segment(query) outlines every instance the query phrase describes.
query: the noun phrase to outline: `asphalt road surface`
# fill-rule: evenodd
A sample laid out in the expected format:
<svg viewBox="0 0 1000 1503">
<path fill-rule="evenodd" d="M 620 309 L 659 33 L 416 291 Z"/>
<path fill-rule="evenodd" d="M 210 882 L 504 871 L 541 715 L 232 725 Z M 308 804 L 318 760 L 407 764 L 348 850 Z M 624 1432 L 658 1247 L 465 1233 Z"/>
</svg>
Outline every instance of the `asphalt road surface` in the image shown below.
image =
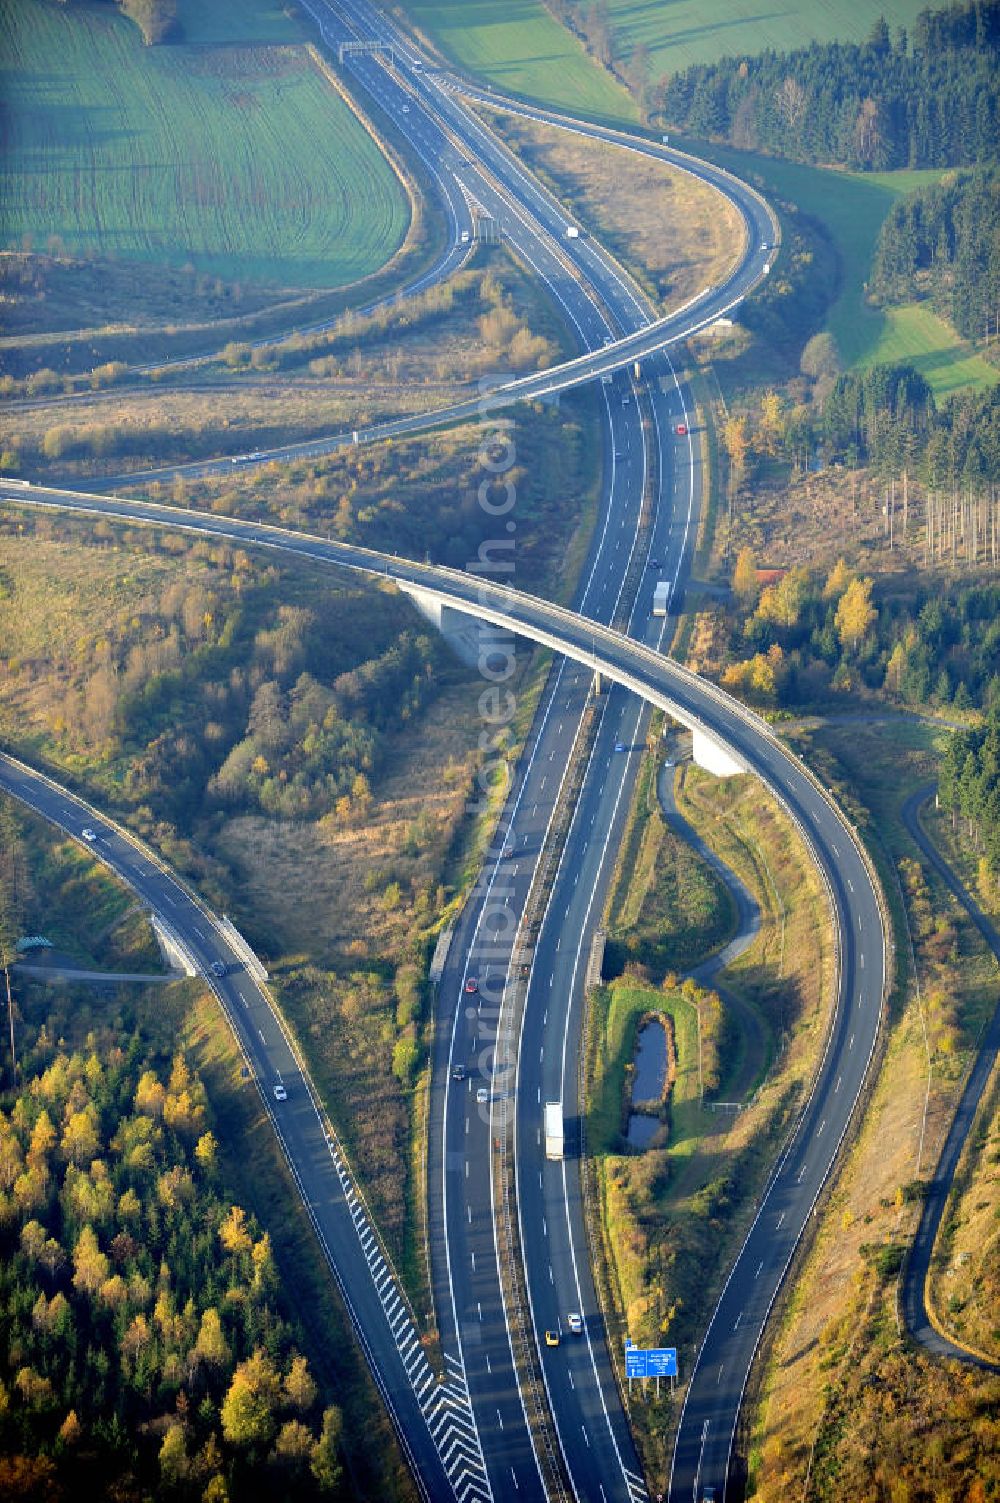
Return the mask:
<svg viewBox="0 0 1000 1503">
<path fill-rule="evenodd" d="M 814 1089 L 762 1199 L 753 1226 L 733 1268 L 690 1377 L 673 1463 L 671 1497 L 687 1501 L 698 1486 L 712 1485 L 723 1498 L 742 1393 L 763 1326 L 793 1252 L 831 1168 L 865 1078 L 878 1031 L 884 985 L 884 938 L 877 898 L 853 831 L 839 810 L 780 743 L 768 726 L 725 694 L 647 646 L 566 609 L 465 573 L 389 558 L 366 550 L 228 518 L 118 499 L 54 493 L 3 482 L 0 495 L 17 502 L 149 522 L 281 549 L 297 556 L 393 577 L 479 619 L 484 619 L 550 647 L 661 708 L 732 753 L 744 767 L 762 777 L 798 825 L 827 881 L 836 920 L 839 960 L 836 1007 Z"/>
<path fill-rule="evenodd" d="M 1000 1373 L 1000 1363 L 987 1363 L 943 1335 L 932 1325 L 927 1312 L 925 1293 L 934 1245 L 961 1154 L 1000 1050 L 1000 1006 L 999 1002 L 980 1044 L 924 1200 L 921 1217 L 904 1270 L 900 1301 L 907 1327 L 916 1340 L 937 1358 L 949 1358 Z M 1000 965 L 1000 934 L 972 898 L 926 834 L 920 822 L 920 808 L 935 791 L 933 784 L 913 793 L 903 807 L 903 822 L 925 857 L 967 912 Z"/>
<path fill-rule="evenodd" d="M 263 984 L 256 979 L 245 950 L 211 911 L 139 842 L 59 784 L 10 757 L 0 754 L 0 787 L 80 842 L 133 890 L 184 951 L 192 967 L 216 995 L 244 1055 L 249 1090 L 256 1085 L 395 1428 L 399 1442 L 423 1498 L 479 1503 L 490 1496 L 468 1399 L 459 1375 L 449 1370 L 446 1381 L 440 1383 L 427 1362 L 409 1306 L 379 1242 L 373 1222 L 312 1085 Z"/>
<path fill-rule="evenodd" d="M 542 1498 L 546 1491 L 527 1420 L 536 1396 L 519 1391 L 511 1332 L 525 1327 L 506 1303 L 498 1272 L 493 1143 L 500 1111 L 508 1111 L 515 1129 L 520 1236 L 529 1301 L 528 1340 L 579 1310 L 583 1332 L 537 1352 L 563 1463 L 576 1497 L 637 1503 L 645 1491 L 592 1287 L 580 1189 L 577 1072 L 587 957 L 629 802 L 651 704 L 666 706 L 712 745 L 730 747 L 737 764 L 764 775 L 802 825 L 827 876 L 837 915 L 842 965 L 838 1010 L 816 1092 L 778 1170 L 716 1314 L 689 1386 L 674 1462 L 671 1496 L 686 1499 L 709 1484 L 723 1497 L 740 1398 L 764 1318 L 840 1140 L 871 1054 L 883 990 L 881 925 L 867 874 L 840 815 L 758 719 L 662 657 L 659 648 L 670 619 L 651 617 L 653 583 L 667 578 L 676 612 L 700 501 L 700 476 L 685 394 L 673 375 L 666 348 L 733 307 L 767 273 L 777 233 L 768 209 L 753 192 L 718 170 L 623 135 L 631 149 L 669 158 L 718 186 L 740 207 L 747 228 L 744 257 L 726 282 L 661 320 L 612 259 L 585 234 L 567 241 L 565 211 L 462 103 L 459 81 L 428 68 L 391 22 L 361 0 L 337 6 L 309 0 L 327 45 L 368 38 L 391 42 L 395 59 L 363 50 L 344 58 L 355 80 L 393 120 L 431 171 L 446 202 L 458 256 L 473 204 L 501 221 L 505 237 L 553 295 L 584 353 L 552 370 L 495 386 L 489 396 L 310 443 L 123 478 L 164 479 L 301 456 L 473 417 L 488 424 L 499 407 L 600 377 L 608 461 L 596 538 L 575 612 L 544 604 L 475 574 L 424 567 L 264 526 L 175 509 L 48 493 L 11 483 L 0 490 L 11 499 L 155 521 L 385 575 L 477 620 L 480 638 L 502 653 L 507 639 L 481 622 L 547 644 L 566 656 L 554 667 L 501 820 L 501 836 L 458 926 L 440 988 L 431 1102 L 430 1215 L 433 1279 L 452 1407 L 428 1417 L 424 1406 L 437 1396 L 417 1363 L 418 1385 L 406 1381 L 415 1349 L 397 1344 L 386 1340 L 379 1284 L 354 1317 L 369 1359 L 374 1361 L 404 1446 L 430 1449 L 411 1459 L 431 1496 Z M 592 750 L 533 957 L 521 1017 L 509 1010 L 512 953 L 530 882 L 555 810 L 595 668 L 618 684 L 601 700 Z M 541 1102 L 562 1099 L 569 1125 L 566 1160 L 547 1165 L 541 1150 Z M 359 1231 L 342 1217 L 331 1256 L 349 1259 L 378 1245 L 366 1220 Z M 608 132 L 561 118 L 562 127 L 598 137 Z M 605 629 L 611 621 L 625 622 L 636 641 Z M 389 1268 L 380 1266 L 385 1288 L 399 1301 Z M 640 526 L 644 493 L 651 497 L 648 528 Z"/>
</svg>

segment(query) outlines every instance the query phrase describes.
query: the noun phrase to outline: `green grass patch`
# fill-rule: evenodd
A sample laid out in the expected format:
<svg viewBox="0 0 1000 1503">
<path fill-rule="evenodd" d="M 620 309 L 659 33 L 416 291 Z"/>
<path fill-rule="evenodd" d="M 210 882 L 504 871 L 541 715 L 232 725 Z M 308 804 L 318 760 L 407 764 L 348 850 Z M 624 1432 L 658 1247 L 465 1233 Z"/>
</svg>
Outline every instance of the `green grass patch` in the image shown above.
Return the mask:
<svg viewBox="0 0 1000 1503">
<path fill-rule="evenodd" d="M 605 956 L 605 974 L 618 975 L 630 961 L 649 968 L 656 979 L 662 979 L 668 971 L 686 971 L 720 947 L 733 933 L 735 918 L 730 897 L 710 867 L 667 827 L 660 810 L 656 787 L 658 764 L 652 756 L 645 757 L 619 864 L 621 875 L 609 913 L 609 939 Z"/>
<path fill-rule="evenodd" d="M 43 934 L 57 951 L 85 969 L 120 971 L 162 972 L 165 968 L 145 910 L 137 911 L 136 896 L 87 850 L 5 795 L 1 801 L 13 811 L 14 828 L 30 874 L 18 928 L 23 934 Z M 28 964 L 44 963 L 46 951 L 29 951 L 24 958 Z"/>
<path fill-rule="evenodd" d="M 365 276 L 386 262 L 403 241 L 410 214 L 406 193 L 376 145 L 310 59 L 296 28 L 270 0 L 220 0 L 211 7 L 185 6 L 188 43 L 144 49 L 137 28 L 110 7 L 91 4 L 60 6 L 25 0 L 5 9 L 0 24 L 0 84 L 6 104 L 3 185 L 7 245 L 60 243 L 72 253 L 178 266 L 190 263 L 212 276 L 293 286 L 336 287 Z"/>
<path fill-rule="evenodd" d="M 871 361 L 887 321 L 885 313 L 866 302 L 864 288 L 870 273 L 876 240 L 884 219 L 898 198 L 940 178 L 941 171 L 933 169 L 865 174 L 810 166 L 695 140 L 672 137 L 676 144 L 719 163 L 758 187 L 765 194 L 786 200 L 821 224 L 837 252 L 840 265 L 840 282 L 826 322 L 837 342 L 845 367 Z"/>
<path fill-rule="evenodd" d="M 840 274 L 838 288 L 826 320 L 846 368 L 893 362 L 912 363 L 924 375 L 939 399 L 960 388 L 988 386 L 1000 379 L 1000 373 L 973 351 L 954 329 L 922 303 L 883 309 L 868 303 L 866 289 L 879 230 L 895 201 L 942 176 L 937 168 L 868 174 L 810 166 L 692 140 L 683 143 L 694 153 L 712 159 L 759 187 L 763 193 L 792 203 L 822 226 L 837 253 Z"/>
<path fill-rule="evenodd" d="M 588 55 L 580 42 L 551 16 L 539 0 L 408 0 L 404 7 L 414 23 L 449 57 L 461 67 L 508 92 L 530 97 L 583 116 L 621 122 L 635 122 L 638 111 L 628 93 Z"/>
<path fill-rule="evenodd" d="M 699 0 L 608 0 L 608 18 L 620 37 L 620 54 L 642 44 L 650 50 L 650 77 L 654 79 L 699 63 L 713 63 L 724 55 L 753 56 L 767 50 L 786 51 L 808 46 L 812 41 L 864 41 L 877 17 L 884 16 L 891 28 L 909 26 L 925 5 L 923 0 L 827 0 L 823 5 L 782 4 L 762 6 L 753 0 L 715 0 L 709 7 Z M 586 5 L 576 0 L 576 10 L 585 11 Z"/>
<path fill-rule="evenodd" d="M 594 1157 L 621 1153 L 625 1147 L 622 1118 L 626 1073 L 634 1057 L 637 1032 L 642 1019 L 654 1013 L 671 1017 L 677 1056 L 677 1074 L 670 1093 L 670 1132 L 667 1153 L 670 1158 L 687 1158 L 705 1129 L 706 1114 L 700 1103 L 697 1061 L 697 1026 L 695 1009 L 677 988 L 654 989 L 631 978 L 622 978 L 595 994 L 593 1018 L 595 1049 L 591 1092 L 587 1117 L 587 1152 Z"/>
<path fill-rule="evenodd" d="M 968 387 L 981 388 L 995 384 L 1000 378 L 1000 372 L 962 340 L 951 325 L 937 316 L 924 302 L 885 309 L 883 327 L 878 342 L 864 363 L 904 363 L 914 366 L 925 378 L 939 400 L 957 390 Z"/>
</svg>

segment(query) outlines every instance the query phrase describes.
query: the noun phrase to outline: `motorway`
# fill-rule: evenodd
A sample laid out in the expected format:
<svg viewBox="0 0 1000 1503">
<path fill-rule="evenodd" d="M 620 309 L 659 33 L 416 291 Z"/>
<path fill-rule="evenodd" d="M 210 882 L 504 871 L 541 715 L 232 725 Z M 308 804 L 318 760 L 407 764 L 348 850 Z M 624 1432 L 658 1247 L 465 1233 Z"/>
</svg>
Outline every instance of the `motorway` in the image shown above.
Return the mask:
<svg viewBox="0 0 1000 1503">
<path fill-rule="evenodd" d="M 392 558 L 367 550 L 248 522 L 164 506 L 19 486 L 0 482 L 0 495 L 7 501 L 176 528 L 281 550 L 296 556 L 386 576 L 469 615 L 546 645 L 624 687 L 732 751 L 741 764 L 764 780 L 797 823 L 829 888 L 838 945 L 837 998 L 814 1089 L 761 1200 L 751 1231 L 735 1263 L 690 1377 L 674 1456 L 671 1497 L 688 1501 L 697 1485 L 713 1484 L 723 1498 L 739 1407 L 751 1360 L 789 1262 L 831 1168 L 865 1079 L 879 1029 L 885 977 L 885 940 L 877 896 L 855 833 L 842 814 L 764 722 L 722 692 L 653 649 L 574 612 L 466 573 Z"/>
<path fill-rule="evenodd" d="M 674 1461 L 671 1496 L 688 1501 L 695 1488 L 713 1484 L 722 1499 L 743 1386 L 771 1302 L 848 1121 L 872 1052 L 882 998 L 883 942 L 877 904 L 853 837 L 836 810 L 757 718 L 661 656 L 669 620 L 651 618 L 652 584 L 668 578 L 676 612 L 700 504 L 701 480 L 688 412 L 688 400 L 671 369 L 666 348 L 731 308 L 766 274 L 777 230 L 758 196 L 715 169 L 682 161 L 737 202 L 747 226 L 743 256 L 724 283 L 660 320 L 617 265 L 585 234 L 567 243 L 565 211 L 461 102 L 456 81 L 429 69 L 384 16 L 359 0 L 336 7 L 308 0 L 328 45 L 366 37 L 392 42 L 396 65 L 371 52 L 352 53 L 344 63 L 381 111 L 389 113 L 442 190 L 456 242 L 472 202 L 502 221 L 505 238 L 551 293 L 584 353 L 554 369 L 494 386 L 488 397 L 364 429 L 359 442 L 474 417 L 489 426 L 498 407 L 600 378 L 607 462 L 600 518 L 575 612 L 539 602 L 485 576 L 422 566 L 266 526 L 136 502 L 0 484 L 7 500 L 182 527 L 394 578 L 432 607 L 447 606 L 500 629 L 478 628 L 490 652 L 505 653 L 508 632 L 541 642 L 559 652 L 500 822 L 501 835 L 458 925 L 439 991 L 431 1096 L 430 1217 L 434 1294 L 448 1374 L 445 1397 L 429 1384 L 410 1344 L 399 1347 L 380 1292 L 410 1342 L 400 1292 L 384 1259 L 372 1293 L 362 1267 L 355 1319 L 405 1450 L 429 1496 L 543 1498 L 552 1470 L 535 1453 L 537 1398 L 519 1389 L 511 1332 L 519 1327 L 499 1278 L 493 1138 L 512 1124 L 531 1341 L 544 1326 L 563 1326 L 569 1309 L 584 1313 L 583 1334 L 537 1352 L 562 1462 L 576 1498 L 637 1503 L 646 1490 L 610 1361 L 591 1278 L 580 1187 L 577 1076 L 586 964 L 635 776 L 651 703 L 662 706 L 767 780 L 805 831 L 829 883 L 840 939 L 838 1008 L 814 1097 L 778 1168 L 691 1375 Z M 533 954 L 521 1016 L 511 1012 L 511 965 L 524 907 L 587 702 L 594 666 L 617 687 L 602 698 L 583 783 Z M 326 1242 L 343 1288 L 355 1289 L 352 1262 L 379 1250 L 369 1223 L 354 1237 L 340 1210 L 339 1240 Z M 540 1140 L 541 1102 L 559 1097 L 569 1118 L 568 1156 L 561 1165 L 544 1163 Z M 332 1166 L 324 1144 L 296 1143 L 288 1156 L 302 1184 L 301 1149 L 334 1208 L 343 1160 Z M 345 434 L 244 457 L 249 464 L 325 454 L 355 438 Z M 229 470 L 230 458 L 115 478 L 118 483 Z M 625 138 L 633 149 L 672 159 L 668 150 Z M 568 128 L 605 136 L 582 122 L 561 122 Z M 636 641 L 607 628 L 625 622 Z M 641 381 L 628 367 L 641 355 Z"/>
<path fill-rule="evenodd" d="M 565 238 L 569 221 L 561 205 L 459 99 L 457 82 L 431 70 L 412 72 L 417 53 L 380 13 L 357 0 L 349 8 L 312 0 L 306 6 L 330 49 L 367 35 L 391 42 L 407 66 L 389 67 L 378 53 L 349 54 L 344 65 L 355 84 L 366 91 L 378 112 L 386 113 L 428 170 L 446 205 L 450 230 L 461 253 L 460 231 L 472 231 L 472 206 L 498 220 L 505 241 L 549 291 L 584 352 L 547 370 L 494 383 L 489 394 L 495 407 L 554 395 L 608 375 L 615 398 L 630 394 L 629 367 L 684 340 L 733 310 L 761 282 L 776 252 L 778 226 L 768 206 L 752 189 L 721 169 L 642 139 L 554 116 L 552 122 L 597 139 L 613 138 L 630 150 L 657 157 L 715 187 L 734 203 L 744 219 L 745 239 L 741 256 L 727 277 L 683 306 L 658 316 L 598 242 L 583 231 L 575 241 Z M 163 466 L 102 478 L 104 488 L 229 473 L 234 464 L 247 467 L 319 458 L 356 443 L 368 443 L 476 420 L 481 413 L 481 392 L 440 408 L 387 420 L 301 442 L 185 464 Z M 446 260 L 420 282 L 427 285 L 453 267 Z M 491 104 L 526 111 L 515 102 L 493 95 Z"/>
<path fill-rule="evenodd" d="M 0 754 L 0 787 L 76 839 L 133 890 L 217 998 L 232 1029 L 276 1135 L 422 1497 L 428 1500 L 455 1498 L 472 1503 L 489 1497 L 469 1403 L 460 1376 L 449 1370 L 446 1382 L 438 1382 L 425 1357 L 416 1321 L 378 1237 L 377 1228 L 300 1057 L 245 946 L 148 848 L 68 790 L 13 758 Z M 275 1087 L 284 1088 L 285 1100 L 275 1098 Z"/>
</svg>

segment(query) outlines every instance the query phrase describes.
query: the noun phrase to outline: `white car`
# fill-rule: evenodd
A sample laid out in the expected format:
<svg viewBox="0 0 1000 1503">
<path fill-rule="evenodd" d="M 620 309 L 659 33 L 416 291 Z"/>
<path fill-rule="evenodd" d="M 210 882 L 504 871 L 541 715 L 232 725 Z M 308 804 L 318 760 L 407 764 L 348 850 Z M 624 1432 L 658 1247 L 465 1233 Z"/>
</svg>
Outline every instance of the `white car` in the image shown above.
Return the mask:
<svg viewBox="0 0 1000 1503">
<path fill-rule="evenodd" d="M 287 1100 L 287 1088 L 281 1083 L 276 1083 L 273 1088 L 273 1092 L 275 1099 L 279 1102 L 283 1102 Z"/>
<path fill-rule="evenodd" d="M 95 842 L 97 839 L 97 832 L 91 828 L 85 828 L 81 831 L 83 839 L 91 843 Z"/>
<path fill-rule="evenodd" d="M 566 228 L 565 234 L 567 239 L 575 239 L 579 238 L 580 234 L 578 227 L 571 225 Z"/>
<path fill-rule="evenodd" d="M 477 1090 L 477 1103 L 481 1105 L 489 1103 L 490 1096 L 489 1089 L 486 1087 L 479 1087 Z"/>
<path fill-rule="evenodd" d="M 570 1332 L 577 1335 L 582 1333 L 583 1327 L 582 1316 L 576 1311 L 567 1313 L 567 1327 Z"/>
</svg>

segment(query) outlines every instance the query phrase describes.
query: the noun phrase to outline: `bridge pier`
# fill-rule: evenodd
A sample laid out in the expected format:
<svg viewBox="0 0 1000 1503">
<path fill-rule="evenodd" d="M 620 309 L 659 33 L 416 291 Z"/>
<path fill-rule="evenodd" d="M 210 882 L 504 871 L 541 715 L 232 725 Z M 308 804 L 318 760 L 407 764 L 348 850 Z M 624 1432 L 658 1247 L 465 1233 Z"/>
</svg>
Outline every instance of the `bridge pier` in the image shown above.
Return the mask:
<svg viewBox="0 0 1000 1503">
<path fill-rule="evenodd" d="M 514 634 L 503 627 L 479 618 L 446 604 L 437 594 L 425 591 L 403 580 L 396 580 L 399 590 L 411 598 L 416 609 L 444 638 L 449 647 L 464 665 L 483 668 L 489 678 L 489 666 L 495 657 L 497 669 L 495 676 L 497 681 L 509 676 L 509 672 L 500 673 L 500 662 L 513 657 Z"/>
<path fill-rule="evenodd" d="M 694 727 L 692 751 L 694 763 L 718 777 L 727 777 L 742 774 L 750 769 L 726 746 L 699 727 Z"/>
</svg>

